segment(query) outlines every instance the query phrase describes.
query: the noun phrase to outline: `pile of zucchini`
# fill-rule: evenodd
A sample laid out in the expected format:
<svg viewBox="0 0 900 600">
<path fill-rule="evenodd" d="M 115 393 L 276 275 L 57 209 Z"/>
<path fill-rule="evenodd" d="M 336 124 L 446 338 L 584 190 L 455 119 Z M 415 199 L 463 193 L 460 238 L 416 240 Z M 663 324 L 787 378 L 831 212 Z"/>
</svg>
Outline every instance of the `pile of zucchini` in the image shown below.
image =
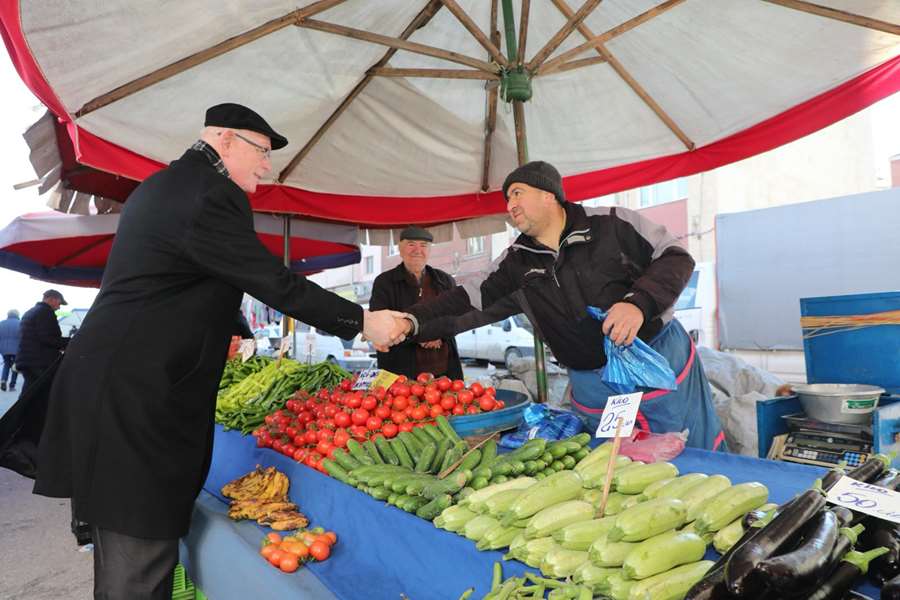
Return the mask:
<svg viewBox="0 0 900 600">
<path fill-rule="evenodd" d="M 435 425 L 414 428 L 411 432 L 402 432 L 394 439 L 379 438 L 362 443 L 352 440 L 347 443 L 347 450 L 336 449 L 333 458 L 323 462 L 328 473 L 340 481 L 354 486 L 370 495 L 427 520 L 432 520 L 457 501 L 491 484 L 502 484 L 519 475 L 533 476 L 533 481 L 573 466 L 590 451 L 585 447 L 590 440 L 589 434 L 580 434 L 564 440 L 553 442 L 538 438 L 529 441 L 514 451 L 498 456 L 496 440 L 489 440 L 481 447 L 466 455 L 469 447 L 456 433 L 445 417 L 438 416 Z M 465 456 L 464 460 L 443 478 L 437 477 Z"/>
</svg>

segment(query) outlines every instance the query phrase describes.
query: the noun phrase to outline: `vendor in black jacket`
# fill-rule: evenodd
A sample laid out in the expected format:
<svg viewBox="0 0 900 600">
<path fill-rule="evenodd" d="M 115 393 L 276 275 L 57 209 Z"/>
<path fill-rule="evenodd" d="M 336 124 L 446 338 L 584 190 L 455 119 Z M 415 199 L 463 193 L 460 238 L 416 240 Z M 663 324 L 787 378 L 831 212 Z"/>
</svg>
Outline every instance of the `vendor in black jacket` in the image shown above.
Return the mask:
<svg viewBox="0 0 900 600">
<path fill-rule="evenodd" d="M 370 310 L 389 309 L 403 311 L 416 304 L 431 299 L 456 286 L 455 281 L 448 273 L 427 265 L 433 240 L 431 233 L 421 227 L 411 226 L 401 231 L 398 249 L 402 262 L 397 267 L 381 274 L 374 280 L 370 302 Z M 454 335 L 438 339 L 406 343 L 393 347 L 387 352 L 378 352 L 378 367 L 396 374 L 402 374 L 413 380 L 421 371 L 431 373 L 437 377 L 444 375 L 452 379 L 462 379 L 463 375 Z"/>
<path fill-rule="evenodd" d="M 666 359 L 676 377 L 677 389 L 673 391 L 639 388 L 643 393 L 637 425 L 656 433 L 686 432 L 688 446 L 725 450 L 724 437 L 713 405 L 711 391 L 692 340 L 673 316 L 673 305 L 688 282 L 694 267 L 693 258 L 663 226 L 653 223 L 639 213 L 621 207 L 586 208 L 566 201 L 560 174 L 552 165 L 537 160 L 515 169 L 502 185 L 510 218 L 521 234 L 495 264 L 495 270 L 478 286 L 457 287 L 431 302 L 409 307 L 410 332 L 422 339 L 451 335 L 524 312 L 560 362 L 568 368 L 573 406 L 592 429 L 601 421 L 608 397 L 619 393 L 603 381 L 603 369 L 608 361 L 604 350 L 604 336 L 617 345 L 630 345 L 638 336 Z M 595 306 L 609 313 L 602 323 L 587 315 L 586 307 Z"/>
<path fill-rule="evenodd" d="M 58 290 L 50 289 L 44 293 L 42 300 L 24 314 L 21 321 L 20 340 L 16 358 L 16 368 L 24 376 L 23 394 L 45 370 L 56 361 L 65 345 L 55 312 L 62 305 L 68 305 L 63 296 Z"/>
</svg>

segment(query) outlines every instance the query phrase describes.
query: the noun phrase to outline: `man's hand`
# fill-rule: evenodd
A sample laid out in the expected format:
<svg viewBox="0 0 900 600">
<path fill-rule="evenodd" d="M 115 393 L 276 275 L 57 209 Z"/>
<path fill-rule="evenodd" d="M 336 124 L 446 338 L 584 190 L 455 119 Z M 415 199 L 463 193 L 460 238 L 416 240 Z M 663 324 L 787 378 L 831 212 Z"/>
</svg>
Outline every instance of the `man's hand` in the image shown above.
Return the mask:
<svg viewBox="0 0 900 600">
<path fill-rule="evenodd" d="M 411 328 L 411 324 L 405 317 L 406 313 L 388 310 L 374 311 L 364 311 L 364 322 L 363 337 L 371 342 L 376 349 L 381 352 L 386 352 L 389 347 L 403 341 Z"/>
<path fill-rule="evenodd" d="M 422 348 L 431 349 L 440 349 L 442 345 L 442 341 L 439 339 L 427 342 L 422 342 L 419 344 Z"/>
<path fill-rule="evenodd" d="M 644 321 L 643 313 L 636 305 L 625 302 L 620 302 L 615 304 L 609 309 L 608 314 L 602 325 L 602 331 L 617 345 L 630 345 L 634 340 Z"/>
</svg>

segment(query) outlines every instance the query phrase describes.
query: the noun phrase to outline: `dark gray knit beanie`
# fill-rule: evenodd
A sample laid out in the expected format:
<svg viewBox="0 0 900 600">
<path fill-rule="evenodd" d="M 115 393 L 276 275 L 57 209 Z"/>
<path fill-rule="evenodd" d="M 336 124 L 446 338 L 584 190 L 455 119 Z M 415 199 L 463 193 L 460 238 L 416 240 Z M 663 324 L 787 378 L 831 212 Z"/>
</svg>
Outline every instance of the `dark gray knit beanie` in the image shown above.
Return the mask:
<svg viewBox="0 0 900 600">
<path fill-rule="evenodd" d="M 554 166 L 544 161 L 532 161 L 517 168 L 508 175 L 503 184 L 503 196 L 507 198 L 508 189 L 513 183 L 520 182 L 554 194 L 558 202 L 562 204 L 566 202 L 560 174 Z"/>
</svg>

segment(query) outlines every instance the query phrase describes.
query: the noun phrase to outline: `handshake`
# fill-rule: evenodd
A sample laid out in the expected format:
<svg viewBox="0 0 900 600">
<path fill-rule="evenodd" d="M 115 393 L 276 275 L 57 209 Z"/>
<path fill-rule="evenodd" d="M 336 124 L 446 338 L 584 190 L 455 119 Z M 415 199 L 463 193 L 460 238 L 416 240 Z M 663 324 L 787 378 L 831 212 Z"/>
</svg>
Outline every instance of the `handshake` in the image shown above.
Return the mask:
<svg viewBox="0 0 900 600">
<path fill-rule="evenodd" d="M 407 318 L 407 313 L 389 310 L 382 310 L 378 311 L 364 311 L 364 320 L 363 335 L 364 339 L 371 341 L 376 350 L 380 352 L 386 352 L 389 347 L 404 341 L 413 329 L 412 321 Z"/>
</svg>

